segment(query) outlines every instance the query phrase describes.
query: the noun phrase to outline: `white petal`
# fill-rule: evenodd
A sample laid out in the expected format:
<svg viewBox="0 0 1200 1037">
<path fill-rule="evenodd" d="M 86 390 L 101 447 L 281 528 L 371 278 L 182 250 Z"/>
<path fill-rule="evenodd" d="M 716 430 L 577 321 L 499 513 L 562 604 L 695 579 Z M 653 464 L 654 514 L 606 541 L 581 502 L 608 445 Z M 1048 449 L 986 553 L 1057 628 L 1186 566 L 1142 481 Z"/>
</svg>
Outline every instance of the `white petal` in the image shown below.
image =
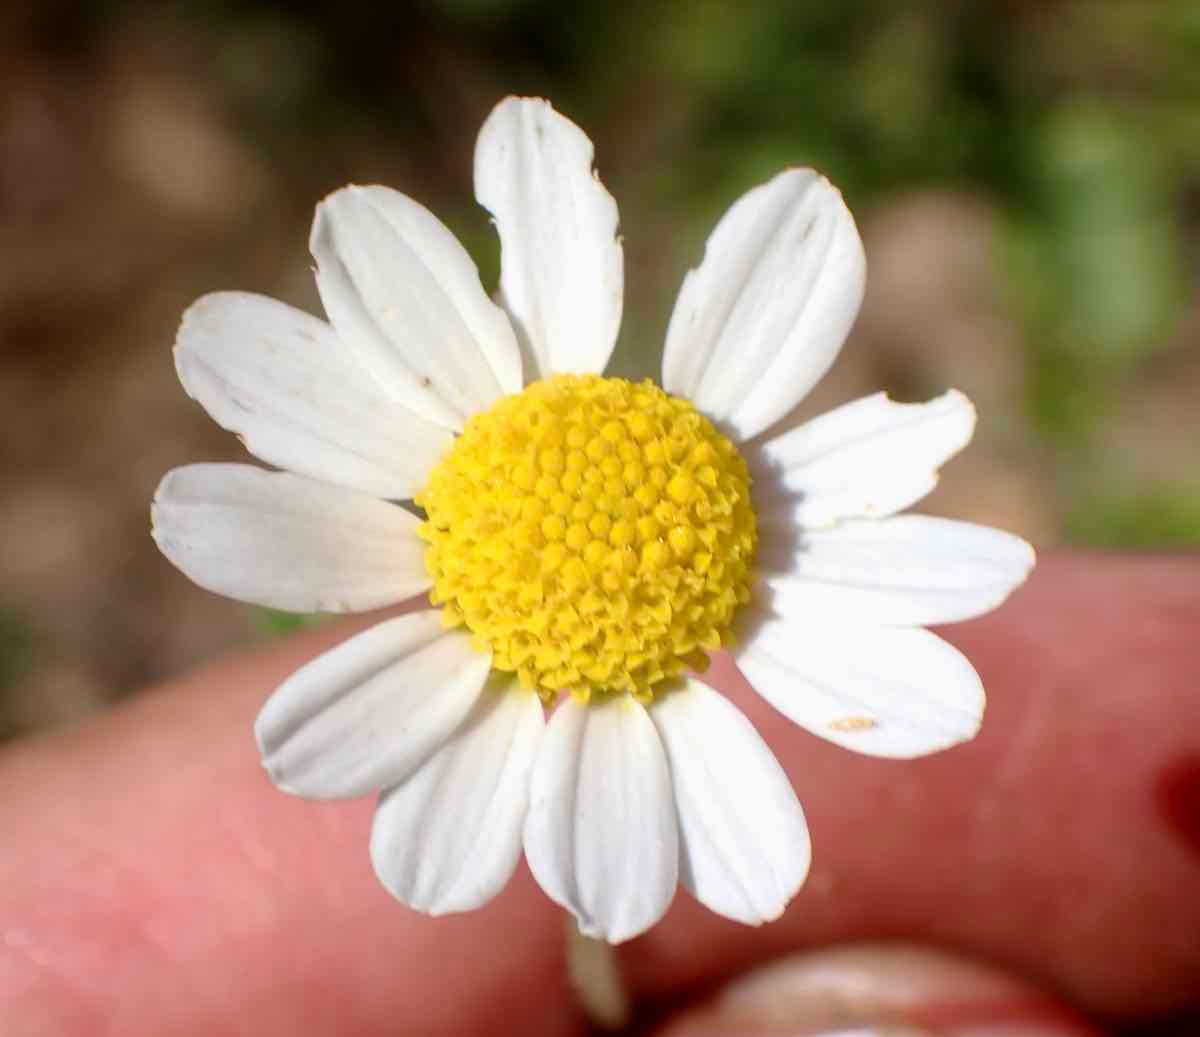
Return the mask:
<svg viewBox="0 0 1200 1037">
<path fill-rule="evenodd" d="M 768 528 L 760 539 L 757 564 L 767 579 L 772 610 L 802 628 L 806 622 L 829 615 L 848 616 L 864 624 L 915 626 L 964 620 L 994 609 L 1025 579 L 1034 562 L 1034 552 L 1026 542 L 1008 532 L 969 523 L 915 514 L 876 520 L 851 520 L 827 530 L 785 532 Z"/>
<path fill-rule="evenodd" d="M 719 914 L 747 924 L 758 924 L 777 919 L 804 882 L 811 859 L 811 846 L 803 811 L 785 773 L 746 717 L 728 699 L 698 681 L 688 680 L 683 689 L 657 697 L 650 711 L 668 756 L 680 828 L 681 854 L 680 879 L 702 904 Z"/>
<path fill-rule="evenodd" d="M 736 648 L 738 665 L 757 692 L 791 720 L 817 735 L 849 749 L 874 756 L 910 758 L 938 751 L 975 737 L 986 705 L 983 687 L 971 664 L 958 650 L 928 631 L 917 628 L 866 627 L 858 622 L 841 627 L 824 622 L 790 622 L 773 617 L 760 621 Z"/>
<path fill-rule="evenodd" d="M 410 498 L 425 482 L 431 469 L 452 443 L 452 433 L 409 412 L 388 396 L 325 322 L 276 300 L 246 292 L 221 292 L 204 296 L 186 311 L 175 343 L 176 366 L 184 388 L 223 427 L 238 434 L 251 452 L 266 463 L 383 498 Z"/>
<path fill-rule="evenodd" d="M 905 509 L 931 491 L 937 483 L 939 467 L 968 443 L 975 425 L 975 410 L 963 394 L 952 391 L 924 404 L 897 404 L 880 393 L 849 403 L 766 442 L 754 453 L 756 510 L 761 523 L 782 523 L 789 526 L 820 527 L 851 517 L 883 517 Z"/>
<path fill-rule="evenodd" d="M 317 207 L 309 247 L 317 263 L 317 285 L 329 319 L 338 333 L 392 396 L 413 412 L 449 428 L 459 429 L 469 416 L 486 408 L 500 395 L 519 391 L 522 383 L 519 349 L 505 313 L 485 295 L 474 263 L 455 237 L 434 215 L 413 200 L 388 188 L 351 186 L 333 193 Z"/>
<path fill-rule="evenodd" d="M 497 104 L 480 131 L 475 151 L 475 188 L 477 201 L 493 215 L 501 242 L 500 298 L 513 320 L 522 345 L 528 381 L 555 373 L 598 373 L 604 369 L 616 341 L 623 304 L 623 250 L 617 234 L 618 206 L 593 171 L 593 145 L 584 132 L 543 100 L 509 97 Z"/>
<path fill-rule="evenodd" d="M 298 670 L 275 691 L 259 713 L 254 730 L 264 765 L 276 786 L 295 794 L 318 799 L 353 797 L 386 788 L 405 780 L 453 734 L 478 698 L 491 666 L 491 654 L 474 650 L 466 632 L 445 630 L 438 612 L 428 611 L 390 619 L 352 638 Z"/>
<path fill-rule="evenodd" d="M 474 909 L 486 903 L 502 889 L 519 863 L 531 772 L 545 724 L 540 699 L 511 680 L 485 689 L 461 727 L 434 754 L 402 784 L 385 792 L 376 811 L 369 845 L 374 868 L 383 885 L 407 906 L 434 915 Z"/>
<path fill-rule="evenodd" d="M 686 397 L 711 418 L 723 424 L 739 440 L 749 439 L 783 417 L 802 399 L 833 362 L 857 314 L 865 287 L 865 257 L 855 224 L 837 189 L 810 169 L 792 169 L 747 193 L 726 212 L 709 238 L 701 265 L 686 275 L 669 324 L 663 360 L 663 386 L 668 392 Z"/>
<path fill-rule="evenodd" d="M 424 558 L 424 546 L 417 536 L 418 519 L 394 504 L 287 473 L 276 473 L 241 464 L 195 464 L 172 470 L 159 483 L 152 509 L 153 536 L 162 552 L 193 581 L 207 590 L 243 601 L 296 612 L 344 612 L 363 611 L 402 601 L 428 588 L 430 581 Z"/>
<path fill-rule="evenodd" d="M 529 868 L 549 897 L 574 913 L 583 934 L 616 943 L 632 938 L 652 926 L 665 912 L 673 896 L 678 876 L 678 835 L 668 767 L 660 739 L 644 707 L 623 694 L 583 707 L 570 698 L 561 703 L 551 718 L 534 771 L 524 839 Z"/>
</svg>

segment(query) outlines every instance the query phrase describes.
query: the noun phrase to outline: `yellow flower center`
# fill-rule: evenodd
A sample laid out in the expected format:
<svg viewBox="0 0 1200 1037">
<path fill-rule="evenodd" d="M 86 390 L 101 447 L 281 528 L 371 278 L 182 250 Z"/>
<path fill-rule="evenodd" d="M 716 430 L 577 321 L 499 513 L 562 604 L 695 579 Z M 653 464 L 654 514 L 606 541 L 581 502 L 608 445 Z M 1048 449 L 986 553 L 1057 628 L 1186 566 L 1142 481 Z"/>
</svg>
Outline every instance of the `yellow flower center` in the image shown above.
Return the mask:
<svg viewBox="0 0 1200 1037">
<path fill-rule="evenodd" d="M 428 514 L 422 528 L 434 604 L 442 604 L 447 625 L 466 624 L 480 649 L 491 649 L 496 669 L 517 673 L 521 681 L 548 699 L 565 690 L 584 700 L 594 691 L 627 692 L 647 700 L 658 683 L 707 664 L 707 652 L 729 642 L 731 621 L 738 606 L 748 601 L 756 528 L 747 469 L 736 448 L 685 400 L 673 398 L 652 384 L 592 376 L 560 375 L 536 383 L 472 418 L 415 500 Z"/>
</svg>

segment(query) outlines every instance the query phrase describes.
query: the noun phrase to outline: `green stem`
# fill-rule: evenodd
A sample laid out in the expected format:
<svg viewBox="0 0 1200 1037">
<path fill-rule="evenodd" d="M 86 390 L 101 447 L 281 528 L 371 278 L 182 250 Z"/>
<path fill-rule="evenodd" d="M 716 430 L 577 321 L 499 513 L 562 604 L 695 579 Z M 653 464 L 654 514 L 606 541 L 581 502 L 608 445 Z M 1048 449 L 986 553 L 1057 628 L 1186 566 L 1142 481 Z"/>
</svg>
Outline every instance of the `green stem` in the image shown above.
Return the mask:
<svg viewBox="0 0 1200 1037">
<path fill-rule="evenodd" d="M 613 946 L 606 942 L 582 935 L 573 917 L 567 916 L 567 965 L 569 982 L 576 993 L 590 1021 L 599 1029 L 614 1031 L 622 1029 L 628 1024 L 631 1012 L 629 997 L 621 976 Z"/>
</svg>

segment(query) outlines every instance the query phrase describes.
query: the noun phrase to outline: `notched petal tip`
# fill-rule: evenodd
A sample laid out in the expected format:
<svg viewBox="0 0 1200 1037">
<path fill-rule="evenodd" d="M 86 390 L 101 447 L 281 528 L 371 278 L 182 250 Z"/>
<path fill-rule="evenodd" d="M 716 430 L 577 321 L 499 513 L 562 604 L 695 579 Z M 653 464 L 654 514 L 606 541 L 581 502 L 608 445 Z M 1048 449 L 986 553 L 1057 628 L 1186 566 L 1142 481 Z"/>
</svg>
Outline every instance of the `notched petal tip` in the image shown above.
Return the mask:
<svg viewBox="0 0 1200 1037">
<path fill-rule="evenodd" d="M 326 198 L 316 211 L 309 245 L 317 262 L 317 287 L 331 324 L 368 370 L 402 406 L 433 423 L 454 430 L 506 392 L 517 392 L 522 384 L 520 354 L 508 316 L 484 293 L 475 263 L 448 227 L 423 205 L 403 193 L 377 185 L 352 185 Z"/>
<path fill-rule="evenodd" d="M 859 310 L 865 285 L 865 253 L 854 220 L 836 188 L 811 168 L 787 169 L 742 195 L 723 215 L 707 241 L 702 262 L 686 276 L 669 323 L 663 362 L 663 384 L 670 392 L 690 398 L 710 417 L 727 423 L 740 442 L 750 439 L 772 426 L 794 408 L 832 364 Z"/>
<path fill-rule="evenodd" d="M 175 367 L 184 389 L 220 426 L 236 435 L 248 452 L 273 467 L 384 499 L 411 498 L 451 441 L 451 432 L 421 419 L 395 401 L 342 342 L 328 323 L 302 310 L 266 296 L 248 292 L 222 291 L 200 297 L 184 314 L 175 343 Z"/>
<path fill-rule="evenodd" d="M 532 774 L 530 807 L 524 830 L 525 853 L 533 876 L 549 897 L 572 912 L 584 934 L 613 943 L 623 942 L 651 928 L 666 912 L 674 896 L 679 870 L 678 828 L 672 799 L 670 774 L 662 744 L 647 711 L 639 704 L 627 698 L 585 707 L 568 698 L 552 715 Z"/>
<path fill-rule="evenodd" d="M 794 537 L 794 530 L 826 531 L 844 519 L 882 519 L 909 508 L 937 486 L 940 469 L 967 445 L 974 432 L 977 412 L 966 396 L 954 389 L 924 402 L 899 402 L 883 391 L 860 398 L 754 443 L 747 451 L 756 477 L 756 503 L 763 533 L 781 531 L 784 538 Z"/>
<path fill-rule="evenodd" d="M 265 755 L 266 751 L 259 741 L 260 763 L 263 772 L 274 788 L 285 794 L 299 798 L 312 799 L 318 798 L 309 793 L 297 788 L 290 782 L 286 778 L 277 762 Z"/>
<path fill-rule="evenodd" d="M 494 104 L 489 114 L 488 118 L 496 114 L 515 107 L 543 107 L 556 114 L 560 114 L 549 99 L 538 95 L 529 95 L 509 94 L 502 98 Z M 485 119 L 485 124 L 489 120 Z"/>
<path fill-rule="evenodd" d="M 329 207 L 334 203 L 334 199 L 348 188 L 342 187 L 328 194 L 315 204 L 308 242 L 309 251 L 315 263 L 314 270 L 319 270 L 320 260 L 318 254 L 320 236 L 325 232 Z"/>
<path fill-rule="evenodd" d="M 594 145 L 583 129 L 542 98 L 507 97 L 498 103 L 481 126 L 475 149 L 474 172 L 476 201 L 491 215 L 501 242 L 500 300 L 508 312 L 520 339 L 529 381 L 555 373 L 597 373 L 605 367 L 618 334 L 623 300 L 623 254 L 620 243 L 617 206 L 596 172 Z"/>
<path fill-rule="evenodd" d="M 319 274 L 321 258 L 318 254 L 323 234 L 332 233 L 330 225 L 336 214 L 336 210 L 350 203 L 364 199 L 373 190 L 392 191 L 384 185 L 348 183 L 327 193 L 314 207 L 314 213 L 309 236 L 309 250 L 316 265 L 313 270 Z"/>
</svg>

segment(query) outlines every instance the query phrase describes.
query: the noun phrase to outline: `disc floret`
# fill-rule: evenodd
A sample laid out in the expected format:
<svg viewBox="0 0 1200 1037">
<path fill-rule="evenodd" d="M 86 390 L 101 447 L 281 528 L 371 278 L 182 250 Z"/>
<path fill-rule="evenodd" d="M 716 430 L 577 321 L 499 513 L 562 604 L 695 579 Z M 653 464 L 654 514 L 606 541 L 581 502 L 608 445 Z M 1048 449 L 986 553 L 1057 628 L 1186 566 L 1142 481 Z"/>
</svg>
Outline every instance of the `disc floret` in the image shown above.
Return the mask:
<svg viewBox="0 0 1200 1037">
<path fill-rule="evenodd" d="M 565 690 L 582 699 L 597 691 L 626 692 L 647 700 L 661 682 L 706 665 L 708 652 L 728 643 L 735 609 L 748 600 L 756 531 L 747 467 L 734 445 L 687 401 L 670 396 L 653 384 L 591 375 L 558 375 L 533 384 L 470 419 L 415 501 L 428 515 L 422 527 L 434 603 L 442 606 L 446 624 L 467 626 L 479 648 L 492 651 L 495 669 L 511 672 L 548 699 Z"/>
</svg>

